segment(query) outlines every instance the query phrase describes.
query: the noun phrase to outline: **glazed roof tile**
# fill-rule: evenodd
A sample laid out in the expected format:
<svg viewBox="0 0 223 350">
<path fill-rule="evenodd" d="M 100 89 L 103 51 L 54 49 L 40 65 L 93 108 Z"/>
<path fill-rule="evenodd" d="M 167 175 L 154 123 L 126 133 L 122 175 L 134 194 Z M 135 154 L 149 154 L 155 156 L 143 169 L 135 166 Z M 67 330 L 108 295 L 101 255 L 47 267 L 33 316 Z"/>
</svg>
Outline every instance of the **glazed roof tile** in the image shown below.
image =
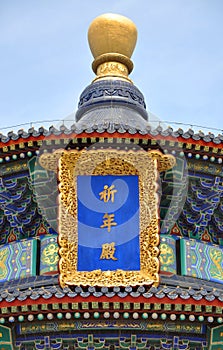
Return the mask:
<svg viewBox="0 0 223 350">
<path fill-rule="evenodd" d="M 0 134 L 0 142 L 4 144 L 10 141 L 25 140 L 29 138 L 29 137 L 33 137 L 37 139 L 41 136 L 49 137 L 50 136 L 68 136 L 74 134 L 80 134 L 85 133 L 90 134 L 95 132 L 101 134 L 106 132 L 110 134 L 117 132 L 121 134 L 126 133 L 133 135 L 138 134 L 158 137 L 159 135 L 163 137 L 168 137 L 170 136 L 175 138 L 182 137 L 187 142 L 190 138 L 195 141 L 199 141 L 201 140 L 207 143 L 212 142 L 216 144 L 221 144 L 223 141 L 223 135 L 221 134 L 215 135 L 211 133 L 205 134 L 201 131 L 196 133 L 191 129 L 184 131 L 179 127 L 176 131 L 171 127 L 164 128 L 160 125 L 155 128 L 148 124 L 143 126 L 138 124 L 132 125 L 127 123 L 119 122 L 111 122 L 107 121 L 98 123 L 91 123 L 93 124 L 85 123 L 84 122 L 71 125 L 69 128 L 64 125 L 62 125 L 58 128 L 52 125 L 47 129 L 43 127 L 38 128 L 37 130 L 33 127 L 29 128 L 27 132 L 22 129 L 18 130 L 17 133 L 11 131 L 7 133 L 7 135 Z"/>
<path fill-rule="evenodd" d="M 168 298 L 170 302 L 178 299 L 187 300 L 191 298 L 195 301 L 205 300 L 209 302 L 218 301 L 223 301 L 223 291 L 222 284 L 199 280 L 189 277 L 175 276 L 172 278 L 161 276 L 161 284 L 157 287 L 151 287 L 139 286 L 138 288 L 128 287 L 123 288 L 117 287 L 110 288 L 104 287 L 99 288 L 93 287 L 88 287 L 84 288 L 77 286 L 72 289 L 68 287 L 62 289 L 58 284 L 58 275 L 52 276 L 39 276 L 11 282 L 6 282 L 0 286 L 0 302 L 3 301 L 10 303 L 15 300 L 24 301 L 28 299 L 37 300 L 41 298 L 48 300 L 55 296 L 59 300 L 67 296 L 73 298 L 79 296 L 83 298 L 89 298 L 93 297 L 98 298 L 104 296 L 108 298 L 119 297 L 123 299 L 130 296 L 134 298 L 143 297 L 148 300 L 153 297 L 154 297 L 162 301 L 163 298 Z"/>
</svg>

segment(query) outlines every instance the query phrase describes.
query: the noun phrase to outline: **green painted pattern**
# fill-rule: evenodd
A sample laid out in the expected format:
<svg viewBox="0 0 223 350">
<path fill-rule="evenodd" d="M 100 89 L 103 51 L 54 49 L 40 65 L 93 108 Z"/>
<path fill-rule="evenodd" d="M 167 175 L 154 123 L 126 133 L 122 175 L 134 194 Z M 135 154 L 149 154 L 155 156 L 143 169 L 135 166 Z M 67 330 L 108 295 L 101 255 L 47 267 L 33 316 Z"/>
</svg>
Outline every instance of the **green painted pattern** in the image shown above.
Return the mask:
<svg viewBox="0 0 223 350">
<path fill-rule="evenodd" d="M 0 349 L 3 350 L 13 350 L 12 337 L 11 333 L 11 329 L 5 326 L 0 325 Z"/>
<path fill-rule="evenodd" d="M 187 276 L 191 276 L 193 277 L 216 282 L 223 283 L 223 249 L 220 247 L 211 244 L 207 244 L 193 240 L 180 239 L 181 257 L 181 274 Z"/>
</svg>

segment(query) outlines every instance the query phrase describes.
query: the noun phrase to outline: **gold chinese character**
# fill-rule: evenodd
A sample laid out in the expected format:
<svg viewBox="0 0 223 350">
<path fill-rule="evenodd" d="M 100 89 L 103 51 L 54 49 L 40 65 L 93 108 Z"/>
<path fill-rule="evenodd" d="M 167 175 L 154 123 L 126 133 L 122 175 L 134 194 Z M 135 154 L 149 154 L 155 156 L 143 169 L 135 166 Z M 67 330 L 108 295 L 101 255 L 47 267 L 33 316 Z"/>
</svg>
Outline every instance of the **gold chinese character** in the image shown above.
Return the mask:
<svg viewBox="0 0 223 350">
<path fill-rule="evenodd" d="M 107 202 L 110 200 L 113 202 L 114 202 L 114 195 L 117 191 L 118 190 L 114 189 L 115 187 L 116 186 L 112 185 L 110 187 L 107 185 L 105 185 L 103 191 L 99 193 L 100 197 L 100 200 L 104 200 L 102 201 Z"/>
<path fill-rule="evenodd" d="M 101 259 L 105 259 L 110 260 L 108 259 L 116 260 L 118 259 L 114 257 L 115 249 L 116 251 L 115 244 L 113 241 L 112 243 L 110 243 L 102 244 L 102 252 L 100 258 Z"/>
<path fill-rule="evenodd" d="M 111 226 L 116 226 L 117 224 L 118 223 L 114 222 L 114 214 L 110 214 L 106 213 L 105 214 L 103 217 L 104 221 L 103 219 L 103 225 L 100 226 L 100 228 L 104 228 L 107 227 L 109 233 L 111 230 Z"/>
</svg>

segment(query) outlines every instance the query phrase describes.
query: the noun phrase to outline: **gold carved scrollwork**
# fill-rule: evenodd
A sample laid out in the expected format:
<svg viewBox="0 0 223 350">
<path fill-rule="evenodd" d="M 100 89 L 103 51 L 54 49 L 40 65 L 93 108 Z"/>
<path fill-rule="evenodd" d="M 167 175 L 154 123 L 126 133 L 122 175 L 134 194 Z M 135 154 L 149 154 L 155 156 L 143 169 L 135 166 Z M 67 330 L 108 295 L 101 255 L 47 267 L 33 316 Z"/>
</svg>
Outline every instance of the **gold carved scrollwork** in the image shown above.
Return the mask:
<svg viewBox="0 0 223 350">
<path fill-rule="evenodd" d="M 124 64 L 117 62 L 107 62 L 100 64 L 97 68 L 97 78 L 94 80 L 96 80 L 101 77 L 114 76 L 118 77 L 116 76 L 124 77 L 129 80 L 130 80 L 128 77 L 128 73 L 129 73 L 127 68 Z"/>
<path fill-rule="evenodd" d="M 114 286 L 145 285 L 159 284 L 159 262 L 158 257 L 159 251 L 158 247 L 159 241 L 159 200 L 157 192 L 158 188 L 158 171 L 164 171 L 174 165 L 174 157 L 165 155 L 158 151 L 146 152 L 142 150 L 136 151 L 130 151 L 103 149 L 101 150 L 63 151 L 59 160 L 59 169 L 58 173 L 59 181 L 59 228 L 60 260 L 59 264 L 60 272 L 60 283 L 63 288 L 66 285 Z M 77 196 L 76 179 L 78 175 L 138 175 L 139 179 L 140 224 L 140 271 L 125 271 L 121 270 L 109 271 L 93 270 L 95 271 L 77 271 L 78 248 Z"/>
<path fill-rule="evenodd" d="M 167 155 L 162 154 L 162 153 L 155 150 L 151 150 L 149 153 L 149 155 L 153 158 L 151 159 L 157 160 L 157 167 L 159 172 L 162 172 L 172 168 L 175 164 L 176 162 L 175 157 L 172 156 L 167 154 Z"/>
<path fill-rule="evenodd" d="M 44 168 L 50 171 L 54 171 L 55 172 L 57 171 L 58 161 L 60 157 L 64 150 L 65 149 L 59 149 L 51 153 L 43 153 L 39 158 L 39 164 Z"/>
</svg>

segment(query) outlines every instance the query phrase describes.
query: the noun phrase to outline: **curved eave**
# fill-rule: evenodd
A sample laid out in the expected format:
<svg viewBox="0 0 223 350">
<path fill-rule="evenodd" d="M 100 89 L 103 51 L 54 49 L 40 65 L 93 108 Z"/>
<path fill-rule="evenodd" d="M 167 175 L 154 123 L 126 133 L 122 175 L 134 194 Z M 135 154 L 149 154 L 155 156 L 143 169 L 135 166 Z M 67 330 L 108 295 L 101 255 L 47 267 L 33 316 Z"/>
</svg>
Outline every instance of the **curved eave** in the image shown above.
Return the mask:
<svg viewBox="0 0 223 350">
<path fill-rule="evenodd" d="M 33 311 L 56 312 L 60 309 L 64 312 L 77 310 L 83 312 L 87 310 L 96 311 L 106 311 L 108 310 L 115 311 L 114 303 L 120 303 L 119 310 L 125 311 L 142 313 L 146 311 L 150 313 L 153 312 L 161 313 L 165 311 L 167 315 L 173 313 L 178 314 L 183 313 L 188 315 L 193 314 L 197 316 L 201 315 L 219 317 L 223 309 L 223 293 L 221 284 L 187 278 L 179 277 L 171 279 L 166 277 L 161 277 L 161 284 L 157 287 L 146 288 L 142 286 L 137 288 L 128 287 L 124 288 L 113 287 L 115 288 L 76 287 L 72 290 L 67 287 L 61 289 L 57 282 L 58 276 L 35 279 L 35 283 L 27 281 L 29 288 L 24 289 L 24 284 L 18 283 L 13 283 L 13 287 L 8 284 L 8 288 L 0 288 L 0 306 L 1 312 L 6 317 L 13 315 L 21 314 L 20 306 L 23 306 L 23 314 L 33 313 Z M 164 309 L 163 305 L 172 305 L 171 309 Z M 94 302 L 99 303 L 97 307 L 93 306 Z M 58 306 L 55 308 L 50 306 L 54 304 Z M 33 306 L 38 304 L 38 310 Z M 195 309 L 194 305 L 200 306 Z"/>
<path fill-rule="evenodd" d="M 36 142 L 46 140 L 74 139 L 77 138 L 79 139 L 84 138 L 123 138 L 147 140 L 155 140 L 159 141 L 163 140 L 171 142 L 174 142 L 186 144 L 197 145 L 205 147 L 216 148 L 223 149 L 223 137 L 221 141 L 221 139 L 217 137 L 210 141 L 207 137 L 196 139 L 194 137 L 190 137 L 182 135 L 178 135 L 175 132 L 175 135 L 159 133 L 155 131 L 151 133 L 144 133 L 141 131 L 125 131 L 121 132 L 115 131 L 94 131 L 90 132 L 86 131 L 83 131 L 79 133 L 70 131 L 71 132 L 61 132 L 56 134 L 48 132 L 42 133 L 35 136 L 35 135 L 26 136 L 25 138 L 21 136 L 17 139 L 6 138 L 0 141 L 0 148 L 9 147 L 13 145 L 18 145 L 22 143 Z"/>
</svg>

